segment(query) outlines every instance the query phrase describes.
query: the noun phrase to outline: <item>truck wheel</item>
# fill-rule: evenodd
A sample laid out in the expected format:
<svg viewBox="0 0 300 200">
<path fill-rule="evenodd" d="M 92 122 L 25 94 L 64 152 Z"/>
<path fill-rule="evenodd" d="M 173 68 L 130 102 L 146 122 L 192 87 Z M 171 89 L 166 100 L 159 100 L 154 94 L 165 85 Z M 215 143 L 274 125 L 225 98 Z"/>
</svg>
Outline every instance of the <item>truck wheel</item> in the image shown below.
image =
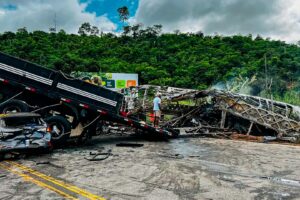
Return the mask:
<svg viewBox="0 0 300 200">
<path fill-rule="evenodd" d="M 71 129 L 71 125 L 69 121 L 65 118 L 61 116 L 53 116 L 46 118 L 45 121 L 48 125 L 48 130 L 49 128 L 52 136 L 51 140 L 52 144 L 56 147 L 63 145 L 66 142 L 70 135 Z"/>
<path fill-rule="evenodd" d="M 0 113 L 8 113 L 23 112 L 27 112 L 29 111 L 29 107 L 25 102 L 18 100 L 13 100 L 15 99 L 11 100 L 7 102 L 0 106 Z"/>
</svg>

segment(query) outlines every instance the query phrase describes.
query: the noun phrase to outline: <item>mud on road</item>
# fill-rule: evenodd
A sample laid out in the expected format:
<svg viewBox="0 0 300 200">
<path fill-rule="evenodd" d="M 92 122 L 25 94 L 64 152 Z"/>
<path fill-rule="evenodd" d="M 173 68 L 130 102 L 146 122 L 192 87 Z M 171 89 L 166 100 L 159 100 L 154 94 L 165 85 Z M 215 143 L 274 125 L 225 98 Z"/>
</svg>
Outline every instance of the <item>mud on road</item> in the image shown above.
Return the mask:
<svg viewBox="0 0 300 200">
<path fill-rule="evenodd" d="M 150 142 L 129 138 L 106 137 L 94 139 L 91 145 L 83 147 L 73 147 L 55 150 L 51 155 L 31 156 L 25 160 L 18 160 L 17 163 L 70 185 L 74 188 L 78 188 L 96 196 L 108 199 L 168 199 L 172 200 L 179 199 L 300 199 L 300 193 L 300 156 L 300 147 L 276 144 L 268 144 L 216 139 L 189 138 L 173 140 L 169 142 Z M 65 199 L 62 195 L 56 192 L 40 186 L 25 179 L 19 175 L 0 167 L 0 199 Z M 111 149 L 112 154 L 107 159 L 100 161 L 87 161 L 84 157 L 89 157 L 90 152 L 105 151 Z M 125 141 L 135 143 L 144 143 L 143 147 L 136 148 L 124 147 L 117 147 L 116 144 Z M 76 198 L 83 199 L 90 199 L 80 193 L 65 192 Z M 25 174 L 31 174 L 28 170 Z"/>
</svg>

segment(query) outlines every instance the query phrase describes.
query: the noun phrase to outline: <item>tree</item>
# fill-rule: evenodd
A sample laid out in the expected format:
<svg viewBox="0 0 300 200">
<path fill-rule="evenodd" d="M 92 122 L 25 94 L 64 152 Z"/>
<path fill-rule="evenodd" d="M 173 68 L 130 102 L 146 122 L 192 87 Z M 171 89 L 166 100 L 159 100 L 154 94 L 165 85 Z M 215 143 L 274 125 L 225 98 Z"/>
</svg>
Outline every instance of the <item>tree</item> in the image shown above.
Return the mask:
<svg viewBox="0 0 300 200">
<path fill-rule="evenodd" d="M 22 34 L 28 34 L 27 28 L 25 27 L 17 29 L 17 33 Z"/>
<path fill-rule="evenodd" d="M 90 23 L 86 22 L 84 23 L 79 27 L 78 34 L 83 35 L 88 35 L 90 33 L 92 28 L 91 27 Z"/>
<path fill-rule="evenodd" d="M 201 31 L 197 31 L 196 34 L 197 36 L 203 38 L 204 37 L 204 33 Z"/>
<path fill-rule="evenodd" d="M 96 36 L 94 35 L 98 35 L 100 31 L 99 30 L 97 26 L 92 26 L 91 31 L 90 29 L 90 34 Z"/>
<path fill-rule="evenodd" d="M 56 28 L 52 27 L 50 27 L 49 30 L 50 33 L 56 33 Z"/>
<path fill-rule="evenodd" d="M 142 24 L 136 24 L 132 26 L 131 29 L 133 37 L 136 38 L 138 35 L 139 29 L 141 28 Z"/>
<path fill-rule="evenodd" d="M 86 22 L 82 24 L 79 29 L 78 32 L 81 36 L 91 35 L 95 36 L 99 34 L 100 32 L 100 31 L 97 26 L 91 26 L 91 24 L 87 22 Z"/>
<path fill-rule="evenodd" d="M 155 35 L 157 35 L 161 33 L 162 29 L 162 25 L 160 24 L 156 24 L 158 25 L 154 25 L 153 27 Z"/>
<path fill-rule="evenodd" d="M 131 31 L 131 26 L 127 25 L 129 26 L 123 26 L 123 33 L 126 37 Z"/>
<path fill-rule="evenodd" d="M 158 25 L 160 24 L 156 25 L 155 25 L 151 27 L 148 27 L 145 29 L 140 30 L 139 32 L 141 36 L 146 36 L 148 38 L 155 37 L 159 35 L 161 33 L 162 29 L 162 25 Z"/>
<path fill-rule="evenodd" d="M 58 33 L 63 35 L 67 35 L 66 34 L 65 30 L 61 29 L 60 30 Z"/>
<path fill-rule="evenodd" d="M 174 30 L 174 34 L 177 35 L 181 34 L 180 33 L 180 31 L 181 30 L 178 29 Z"/>
<path fill-rule="evenodd" d="M 118 7 L 117 11 L 119 14 L 120 21 L 124 22 L 123 23 L 128 20 L 129 14 L 129 12 L 128 7 L 124 6 L 119 8 Z"/>
</svg>

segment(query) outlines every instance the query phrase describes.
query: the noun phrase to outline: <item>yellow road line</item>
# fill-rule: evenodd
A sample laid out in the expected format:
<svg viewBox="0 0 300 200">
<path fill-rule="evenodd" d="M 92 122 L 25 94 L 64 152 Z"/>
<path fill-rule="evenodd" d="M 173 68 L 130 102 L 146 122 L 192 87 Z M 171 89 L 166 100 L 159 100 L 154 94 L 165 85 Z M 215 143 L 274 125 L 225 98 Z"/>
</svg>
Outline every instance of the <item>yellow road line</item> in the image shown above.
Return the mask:
<svg viewBox="0 0 300 200">
<path fill-rule="evenodd" d="M 11 168 L 0 163 L 0 167 L 1 167 L 12 173 L 20 176 L 26 181 L 31 182 L 43 188 L 45 188 L 55 192 L 60 195 L 68 199 L 74 200 L 78 199 L 62 191 L 58 190 L 58 189 L 44 183 L 38 180 L 34 179 L 34 178 L 23 173 L 12 169 Z"/>
<path fill-rule="evenodd" d="M 7 163 L 9 163 L 14 166 L 19 168 L 25 171 L 52 183 L 61 187 L 65 189 L 73 192 L 89 199 L 96 200 L 105 200 L 105 198 L 98 196 L 87 191 L 72 185 L 56 179 L 47 175 L 41 173 L 37 171 L 25 166 L 12 161 L 7 161 Z"/>
</svg>

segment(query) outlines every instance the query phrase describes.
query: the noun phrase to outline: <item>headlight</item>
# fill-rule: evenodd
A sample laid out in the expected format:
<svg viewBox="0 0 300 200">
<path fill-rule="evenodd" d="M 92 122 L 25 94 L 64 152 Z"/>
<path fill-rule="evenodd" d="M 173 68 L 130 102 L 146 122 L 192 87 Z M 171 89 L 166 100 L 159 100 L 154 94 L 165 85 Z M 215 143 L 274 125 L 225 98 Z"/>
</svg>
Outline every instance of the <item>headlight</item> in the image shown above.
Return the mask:
<svg viewBox="0 0 300 200">
<path fill-rule="evenodd" d="M 46 133 L 47 132 L 51 133 L 52 131 L 52 129 L 49 125 L 46 129 Z"/>
</svg>

